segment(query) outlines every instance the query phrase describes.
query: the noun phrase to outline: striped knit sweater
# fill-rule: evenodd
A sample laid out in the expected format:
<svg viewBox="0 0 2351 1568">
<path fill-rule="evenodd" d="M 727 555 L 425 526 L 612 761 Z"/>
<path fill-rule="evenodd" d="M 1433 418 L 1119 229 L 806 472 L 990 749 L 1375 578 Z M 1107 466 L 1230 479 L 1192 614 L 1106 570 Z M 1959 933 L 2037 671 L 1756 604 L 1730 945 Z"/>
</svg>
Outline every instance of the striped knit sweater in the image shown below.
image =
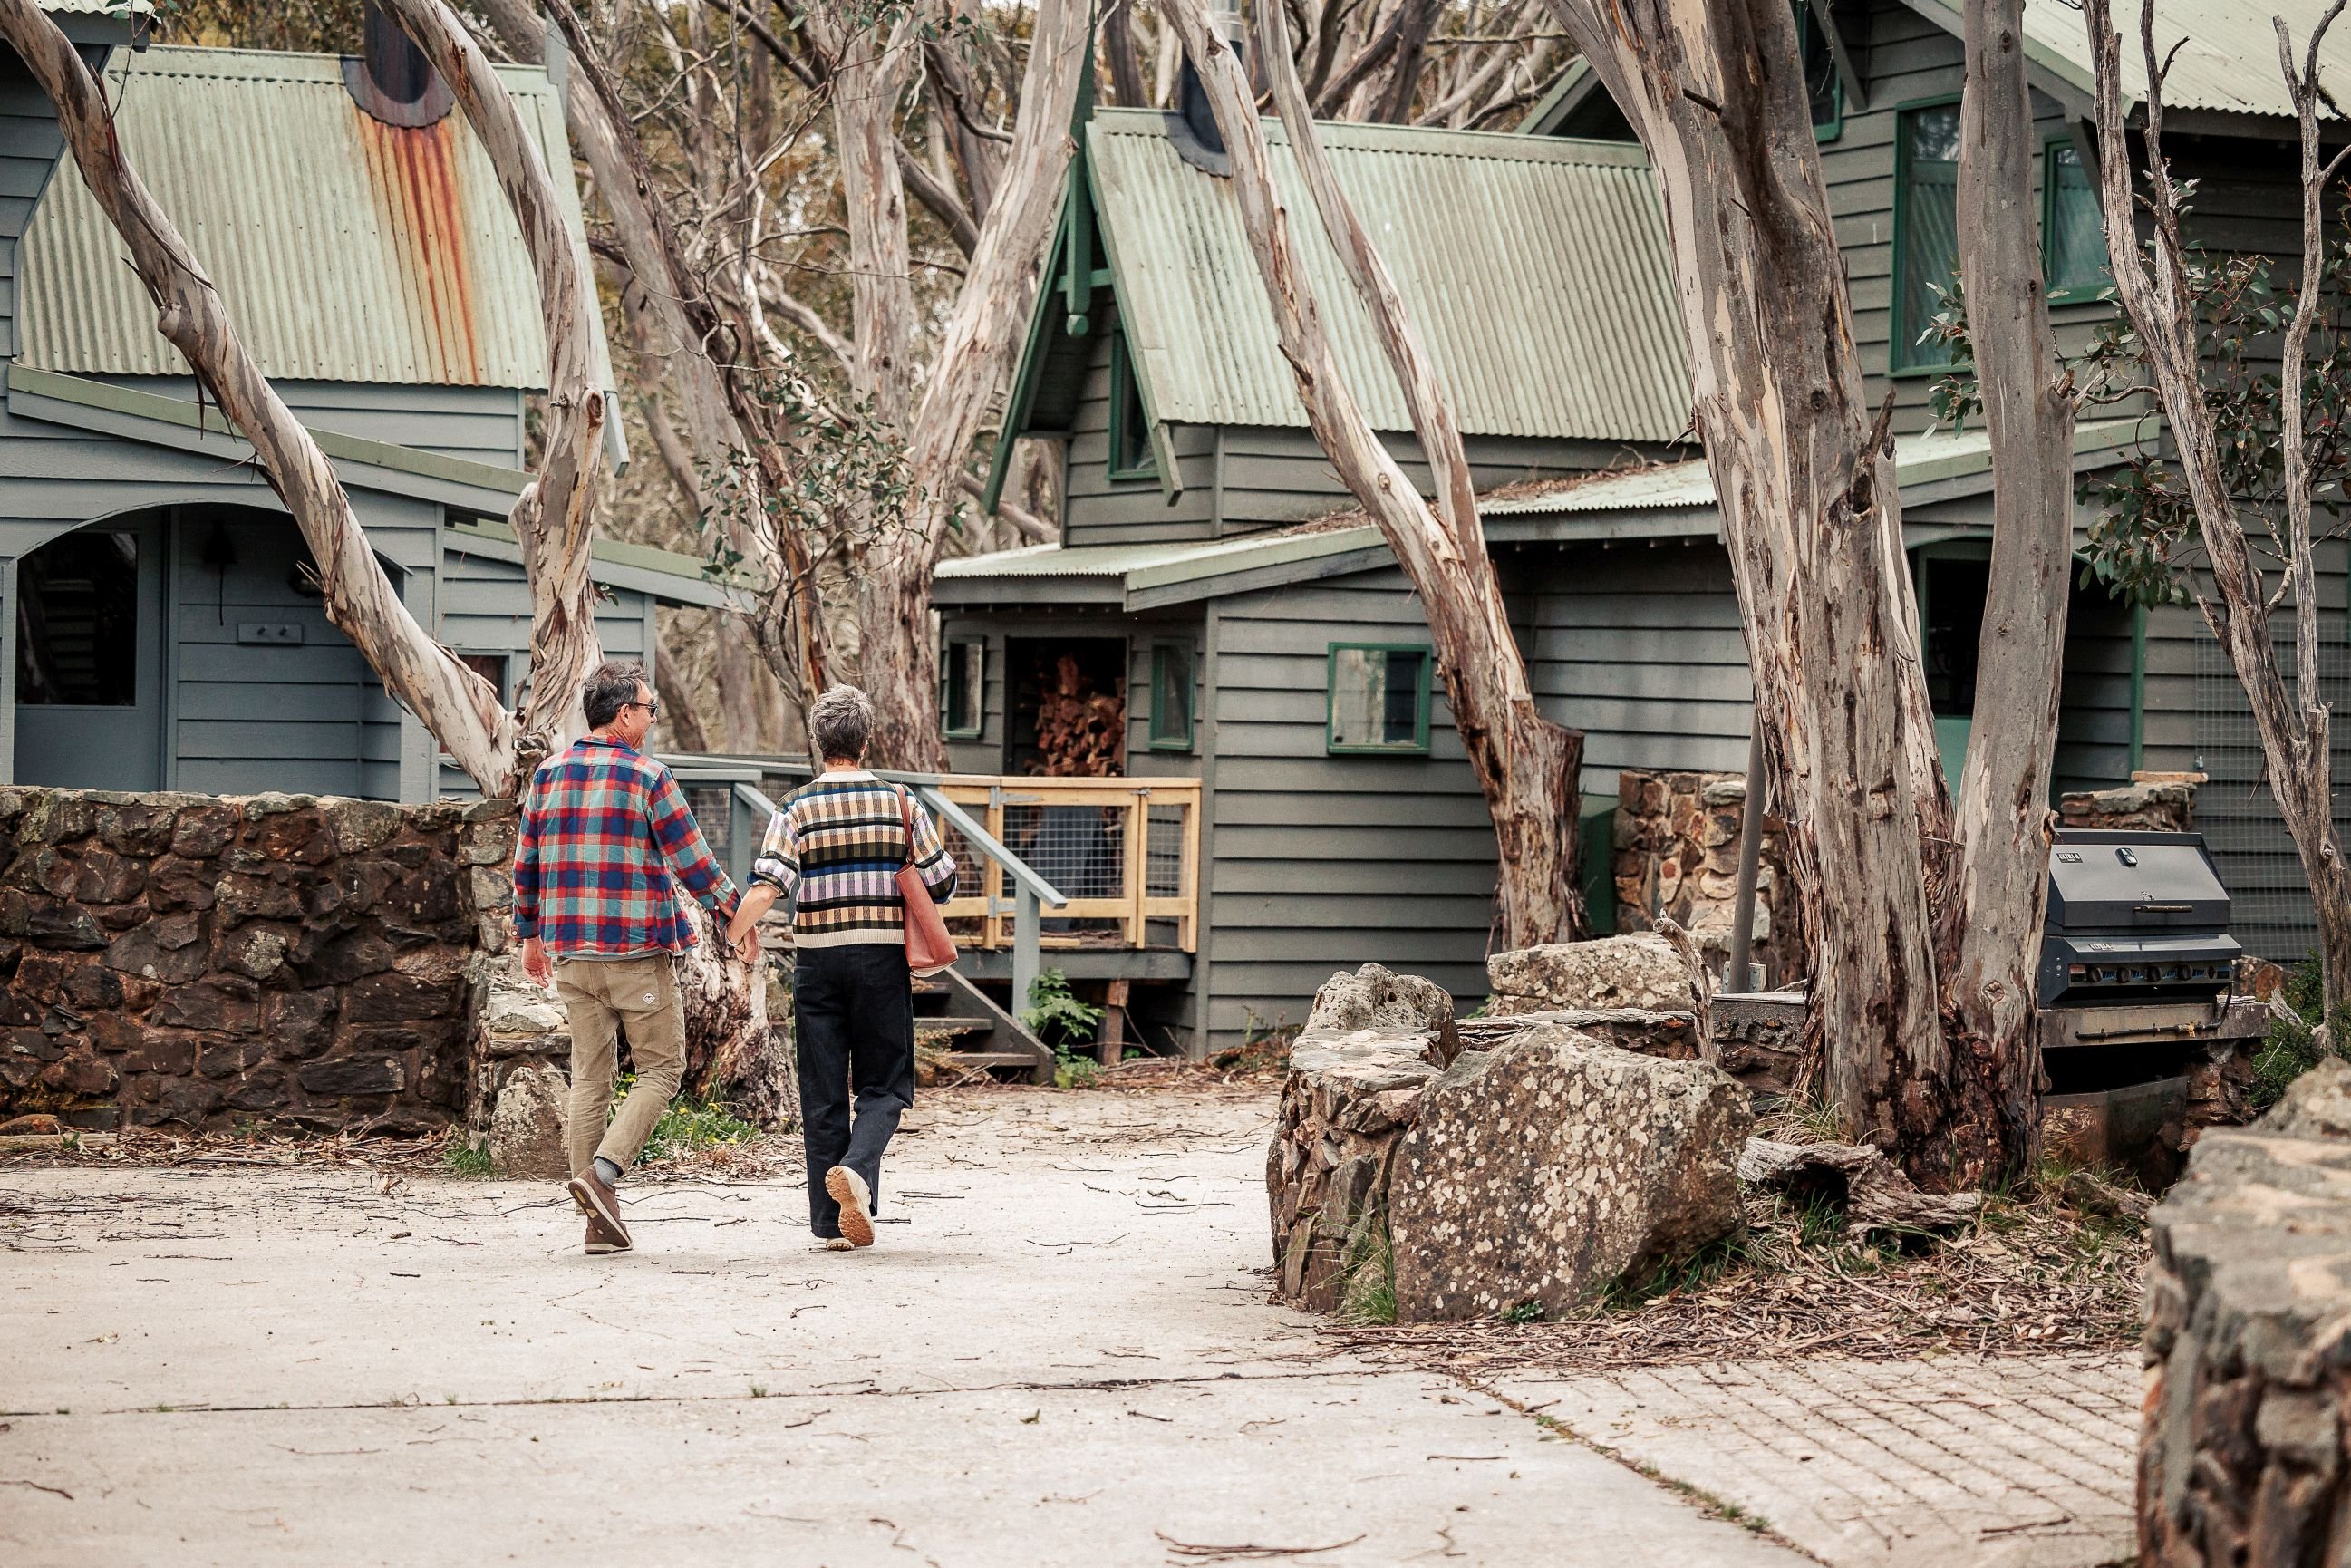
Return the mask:
<svg viewBox="0 0 2351 1568">
<path fill-rule="evenodd" d="M 913 852 L 910 858 L 904 820 L 908 792 L 860 769 L 828 772 L 788 796 L 772 820 L 751 871 L 751 881 L 774 885 L 786 899 L 799 894 L 793 915 L 796 942 L 803 947 L 896 944 L 904 941 L 904 905 L 893 878 L 911 857 L 934 898 L 943 903 L 951 895 L 957 869 L 930 813 L 919 800 L 913 800 Z"/>
</svg>

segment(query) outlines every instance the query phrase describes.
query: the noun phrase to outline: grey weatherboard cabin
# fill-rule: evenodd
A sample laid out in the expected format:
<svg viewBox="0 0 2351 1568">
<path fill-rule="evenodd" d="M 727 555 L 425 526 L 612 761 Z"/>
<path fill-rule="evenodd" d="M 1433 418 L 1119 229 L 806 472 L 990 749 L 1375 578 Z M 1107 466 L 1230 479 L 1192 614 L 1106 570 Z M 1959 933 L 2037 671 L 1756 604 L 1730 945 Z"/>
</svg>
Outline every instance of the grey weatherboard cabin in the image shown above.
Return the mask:
<svg viewBox="0 0 2351 1568">
<path fill-rule="evenodd" d="M 1424 615 L 1383 540 L 1351 505 L 1306 428 L 1229 193 L 1176 115 L 1104 109 L 1088 123 L 1007 415 L 993 485 L 1020 435 L 1065 444 L 1060 538 L 941 567 L 943 722 L 952 767 L 978 775 L 1032 771 L 1039 700 L 1071 659 L 1089 686 L 1125 696 L 1127 775 L 1202 780 L 1196 950 L 1156 970 L 1134 1009 L 1144 1030 L 1196 1053 L 1302 1012 L 1331 971 L 1372 958 L 1429 975 L 1461 997 L 1482 996 L 1494 888 L 1495 841 L 1433 671 Z M 1608 817 L 1620 768 L 1736 771 L 1744 766 L 1752 688 L 1710 479 L 1691 439 L 1684 350 L 1658 200 L 1643 152 L 1593 78 L 1575 69 L 1511 136 L 1346 124 L 1324 128 L 1334 160 L 1458 401 L 1492 551 L 1544 711 L 1586 732 L 1586 888 L 1606 929 Z M 1947 768 L 1964 753 L 1992 520 L 1989 444 L 1980 429 L 1934 431 L 1926 401 L 1940 364 L 1918 337 L 1956 264 L 1955 133 L 1963 59 L 1957 14 L 1929 0 L 1815 0 L 1802 18 L 1815 129 L 1848 272 L 1870 402 L 1894 388 L 1905 527 Z M 2208 772 L 2197 811 L 2237 895 L 2240 936 L 2266 956 L 2297 958 L 2309 941 L 2307 890 L 2265 794 L 2243 698 L 2201 622 L 2187 609 L 2132 610 L 2093 584 L 2072 597 L 2055 774 L 2060 790 L 2117 785 L 2140 769 Z M 2298 254 L 2292 130 L 2272 66 L 2237 64 L 2227 20 L 2168 13 L 2191 31 L 2167 123 L 2176 159 L 2208 177 L 2197 220 L 2212 248 Z M 2044 132 L 2043 237 L 2063 346 L 2073 352 L 2115 311 L 2088 176 L 2086 47 L 2077 9 L 2027 0 L 2032 83 Z M 1294 231 L 1353 388 L 1407 472 L 1416 456 L 1401 401 L 1270 120 Z M 2086 485 L 2154 428 L 2128 407 L 2082 422 L 2074 463 Z M 2342 636 L 2327 655 L 2351 697 L 2351 632 L 2341 545 L 2322 563 L 2321 591 Z"/>
<path fill-rule="evenodd" d="M 154 322 L 153 309 L 64 148 L 50 104 L 14 54 L 0 49 L 0 607 L 15 626 L 13 656 L 0 663 L 0 782 L 235 793 L 274 790 L 413 800 L 470 789 L 322 613 L 299 533 Z M 531 609 L 506 515 L 524 485 L 526 400 L 545 382 L 538 297 L 517 230 L 490 167 L 447 92 L 396 32 L 376 24 L 360 58 L 139 45 L 131 20 L 102 15 L 93 0 L 54 0 L 47 7 L 103 75 L 129 155 L 218 286 L 245 343 L 334 464 L 377 552 L 417 619 L 513 695 L 527 665 Z M 608 652 L 651 660 L 655 604 L 722 602 L 694 560 L 635 546 L 599 545 L 600 634 Z M 538 138 L 586 258 L 559 100 L 542 68 L 498 68 Z"/>
</svg>

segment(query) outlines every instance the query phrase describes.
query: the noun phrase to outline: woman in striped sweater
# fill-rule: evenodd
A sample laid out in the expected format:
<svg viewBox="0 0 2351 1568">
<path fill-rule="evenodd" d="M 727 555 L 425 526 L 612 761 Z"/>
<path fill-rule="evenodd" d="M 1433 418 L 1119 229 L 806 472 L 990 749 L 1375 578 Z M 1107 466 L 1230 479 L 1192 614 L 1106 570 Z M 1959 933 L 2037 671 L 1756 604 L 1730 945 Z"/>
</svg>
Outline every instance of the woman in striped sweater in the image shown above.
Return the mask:
<svg viewBox="0 0 2351 1568">
<path fill-rule="evenodd" d="M 911 862 L 936 901 L 950 897 L 957 869 L 929 811 L 907 790 L 879 779 L 862 765 L 876 717 L 869 697 L 852 686 L 823 693 L 807 715 L 813 749 L 823 758 L 824 772 L 786 798 L 769 826 L 728 934 L 737 940 L 778 900 L 795 895 L 795 1041 L 812 1229 L 832 1249 L 870 1247 L 883 1153 L 914 1096 L 914 1063 L 911 978 L 904 950 L 904 907 L 893 878 Z"/>
</svg>

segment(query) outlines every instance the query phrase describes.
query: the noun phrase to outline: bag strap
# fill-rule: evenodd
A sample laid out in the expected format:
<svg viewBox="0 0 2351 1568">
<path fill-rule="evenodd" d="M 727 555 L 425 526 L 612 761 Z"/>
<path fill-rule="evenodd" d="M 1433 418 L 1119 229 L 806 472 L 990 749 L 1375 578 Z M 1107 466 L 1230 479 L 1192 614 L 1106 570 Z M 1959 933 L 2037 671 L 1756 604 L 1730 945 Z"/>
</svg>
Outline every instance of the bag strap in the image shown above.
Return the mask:
<svg viewBox="0 0 2351 1568">
<path fill-rule="evenodd" d="M 902 786 L 899 789 L 902 804 L 902 821 L 904 828 L 904 855 L 902 864 L 902 870 L 911 867 L 914 862 L 913 837 L 913 801 L 910 790 Z"/>
</svg>

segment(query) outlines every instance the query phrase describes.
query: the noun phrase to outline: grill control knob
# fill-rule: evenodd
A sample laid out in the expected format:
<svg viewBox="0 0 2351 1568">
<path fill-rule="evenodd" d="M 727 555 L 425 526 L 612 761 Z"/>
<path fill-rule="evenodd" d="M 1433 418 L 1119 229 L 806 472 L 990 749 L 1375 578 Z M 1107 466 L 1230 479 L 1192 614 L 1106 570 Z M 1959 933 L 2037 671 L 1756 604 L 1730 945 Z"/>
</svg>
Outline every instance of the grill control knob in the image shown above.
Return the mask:
<svg viewBox="0 0 2351 1568">
<path fill-rule="evenodd" d="M 2118 846 L 2116 850 L 2117 857 L 2121 863 L 2126 866 L 2136 866 L 2138 862 L 2135 850 L 2128 846 Z"/>
</svg>

